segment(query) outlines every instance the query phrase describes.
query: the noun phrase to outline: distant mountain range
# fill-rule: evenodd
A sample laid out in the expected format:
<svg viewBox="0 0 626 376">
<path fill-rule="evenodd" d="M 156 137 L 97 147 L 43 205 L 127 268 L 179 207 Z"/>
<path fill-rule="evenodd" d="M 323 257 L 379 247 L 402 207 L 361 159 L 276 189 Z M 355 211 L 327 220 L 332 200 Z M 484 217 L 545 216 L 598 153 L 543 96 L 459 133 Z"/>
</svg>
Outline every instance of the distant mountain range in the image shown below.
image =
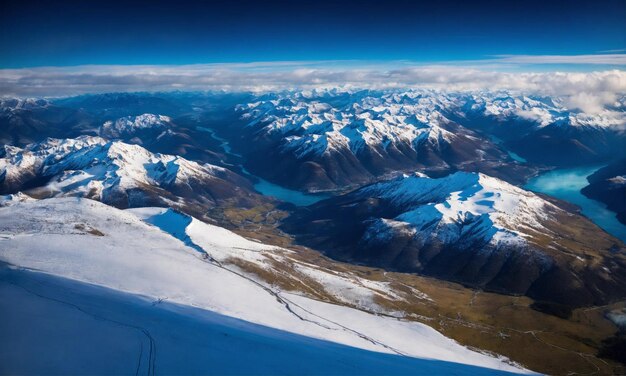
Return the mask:
<svg viewBox="0 0 626 376">
<path fill-rule="evenodd" d="M 314 191 L 340 189 L 346 185 L 363 184 L 394 172 L 415 170 L 447 173 L 459 170 L 484 172 L 516 183 L 534 172 L 525 164 L 518 164 L 508 148 L 534 164 L 560 166 L 595 162 L 623 155 L 626 137 L 620 125 L 625 122 L 624 97 L 619 104 L 619 110 L 607 110 L 600 114 L 593 115 L 565 109 L 560 98 L 535 98 L 498 93 L 449 94 L 431 91 L 381 92 L 362 91 L 348 92 L 331 90 L 260 96 L 257 100 L 238 107 L 245 124 L 242 128 L 252 169 L 271 180 L 296 188 Z"/>
</svg>

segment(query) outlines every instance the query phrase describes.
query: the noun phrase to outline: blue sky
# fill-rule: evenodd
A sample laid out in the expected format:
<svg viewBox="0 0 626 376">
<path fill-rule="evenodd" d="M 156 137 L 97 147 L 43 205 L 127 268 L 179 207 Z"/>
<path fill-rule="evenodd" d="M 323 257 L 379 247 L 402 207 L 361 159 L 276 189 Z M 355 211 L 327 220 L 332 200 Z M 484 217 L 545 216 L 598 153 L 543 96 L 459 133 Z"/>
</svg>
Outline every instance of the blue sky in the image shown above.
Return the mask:
<svg viewBox="0 0 626 376">
<path fill-rule="evenodd" d="M 58 96 L 119 91 L 224 90 L 273 90 L 326 87 L 368 88 L 429 88 L 447 90 L 513 90 L 551 95 L 592 95 L 607 103 L 626 91 L 626 0 L 579 1 L 515 0 L 438 1 L 396 0 L 274 0 L 262 1 L 240 0 L 203 1 L 89 0 L 20 0 L 0 3 L 0 96 Z"/>
<path fill-rule="evenodd" d="M 340 60 L 374 61 L 378 62 L 406 60 L 419 64 L 445 63 L 489 59 L 501 55 L 572 55 L 606 53 L 623 54 L 626 47 L 626 1 L 411 1 L 220 1 L 206 2 L 181 0 L 173 1 L 40 1 L 3 2 L 0 17 L 0 69 L 45 66 L 164 64 L 196 64 L 230 62 Z"/>
</svg>

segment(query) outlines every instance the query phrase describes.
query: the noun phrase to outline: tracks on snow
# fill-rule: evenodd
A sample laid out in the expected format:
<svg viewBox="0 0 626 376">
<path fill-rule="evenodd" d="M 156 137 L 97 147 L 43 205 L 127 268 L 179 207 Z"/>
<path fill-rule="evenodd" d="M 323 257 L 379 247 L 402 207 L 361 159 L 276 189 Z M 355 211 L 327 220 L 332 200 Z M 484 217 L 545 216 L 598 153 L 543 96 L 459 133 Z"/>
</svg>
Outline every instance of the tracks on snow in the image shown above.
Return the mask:
<svg viewBox="0 0 626 376">
<path fill-rule="evenodd" d="M 224 265 L 191 239 L 188 233 L 185 238 L 184 243 L 196 250 L 202 250 L 202 259 L 203 261 L 240 277 L 259 287 L 269 294 L 273 296 L 278 302 L 284 306 L 287 311 L 299 319 L 313 324 L 329 330 L 343 330 L 351 333 L 375 345 L 380 346 L 398 355 L 407 356 L 405 353 L 373 338 L 365 334 L 334 321 L 319 315 L 303 307 L 284 297 L 278 292 L 248 276 L 238 271 L 229 268 Z M 310 315 L 318 318 L 328 323 L 337 326 L 333 327 L 322 322 L 305 317 L 294 310 L 293 307 L 295 307 Z"/>
<path fill-rule="evenodd" d="M 47 296 L 15 282 L 6 279 L 2 282 L 12 285 L 25 291 L 30 294 L 46 300 L 52 301 L 72 308 L 97 320 L 109 322 L 118 326 L 129 328 L 137 331 L 147 338 L 149 345 L 147 358 L 147 369 L 145 374 L 149 376 L 155 376 L 156 354 L 156 342 L 148 330 L 140 326 L 123 322 L 105 317 L 101 315 L 90 312 L 78 305 L 58 298 Z M 137 363 L 135 374 L 137 376 L 139 375 L 141 370 L 143 361 L 144 344 L 142 340 Z M 40 281 L 36 283 L 41 285 Z"/>
</svg>

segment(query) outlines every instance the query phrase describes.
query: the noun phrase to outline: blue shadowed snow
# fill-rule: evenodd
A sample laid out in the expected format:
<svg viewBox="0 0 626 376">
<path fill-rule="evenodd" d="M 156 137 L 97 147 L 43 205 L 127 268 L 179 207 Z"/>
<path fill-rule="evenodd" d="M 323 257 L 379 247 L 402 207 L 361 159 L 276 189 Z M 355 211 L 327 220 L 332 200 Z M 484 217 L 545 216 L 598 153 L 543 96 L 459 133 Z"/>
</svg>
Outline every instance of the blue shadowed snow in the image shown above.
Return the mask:
<svg viewBox="0 0 626 376">
<path fill-rule="evenodd" d="M 192 218 L 184 214 L 178 212 L 170 208 L 169 208 L 159 213 L 148 217 L 144 219 L 146 222 L 151 224 L 181 241 L 186 245 L 194 249 L 202 254 L 206 254 L 206 251 L 193 242 L 186 231 L 187 227 L 191 224 Z"/>
<path fill-rule="evenodd" d="M 202 309 L 160 301 L 33 271 L 13 269 L 0 265 L 0 312 L 4 313 L 0 325 L 0 369 L 6 374 L 141 374 L 298 375 L 449 375 L 504 375 L 509 373 L 480 367 L 449 362 L 407 357 L 364 350 L 294 334 L 233 318 Z"/>
<path fill-rule="evenodd" d="M 615 213 L 607 209 L 605 205 L 599 201 L 593 200 L 585 196 L 581 193 L 581 189 L 588 185 L 587 177 L 603 166 L 588 166 L 578 168 L 558 169 L 547 172 L 532 179 L 525 185 L 526 189 L 547 194 L 577 205 L 581 207 L 583 214 L 608 233 L 626 242 L 626 226 L 618 221 Z"/>
<path fill-rule="evenodd" d="M 477 205 L 486 206 L 492 208 L 494 207 L 495 202 L 491 200 L 480 200 L 475 202 Z"/>
<path fill-rule="evenodd" d="M 476 181 L 476 183 L 466 188 L 462 191 L 459 194 L 459 200 L 461 201 L 465 201 L 469 198 L 474 196 L 477 193 L 483 189 L 483 187 L 479 184 L 478 183 L 479 175 L 477 174 L 473 174 L 472 176 Z"/>
<path fill-rule="evenodd" d="M 420 230 L 424 230 L 430 227 L 438 224 L 441 220 L 443 215 L 435 206 L 434 204 L 428 204 L 430 205 L 425 205 L 404 213 L 397 217 L 398 220 L 410 223 L 416 228 Z M 447 205 L 447 202 L 444 202 L 444 205 Z"/>
<path fill-rule="evenodd" d="M 162 213 L 146 218 L 146 222 L 151 223 L 165 232 L 170 234 L 181 241 L 185 241 L 188 236 L 185 230 L 192 220 L 189 216 L 181 214 L 171 209 L 167 209 Z"/>
</svg>

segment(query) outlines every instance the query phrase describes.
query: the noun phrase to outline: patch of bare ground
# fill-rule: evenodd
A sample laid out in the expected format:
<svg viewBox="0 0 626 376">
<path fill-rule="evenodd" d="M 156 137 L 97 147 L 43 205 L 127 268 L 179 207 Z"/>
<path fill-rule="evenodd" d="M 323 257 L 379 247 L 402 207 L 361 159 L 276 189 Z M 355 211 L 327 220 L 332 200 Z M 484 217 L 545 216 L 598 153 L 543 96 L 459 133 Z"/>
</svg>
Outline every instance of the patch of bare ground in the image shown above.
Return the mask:
<svg viewBox="0 0 626 376">
<path fill-rule="evenodd" d="M 105 234 L 99 230 L 90 226 L 84 225 L 86 224 L 79 223 L 74 226 L 74 229 L 96 236 L 104 236 Z"/>
</svg>

